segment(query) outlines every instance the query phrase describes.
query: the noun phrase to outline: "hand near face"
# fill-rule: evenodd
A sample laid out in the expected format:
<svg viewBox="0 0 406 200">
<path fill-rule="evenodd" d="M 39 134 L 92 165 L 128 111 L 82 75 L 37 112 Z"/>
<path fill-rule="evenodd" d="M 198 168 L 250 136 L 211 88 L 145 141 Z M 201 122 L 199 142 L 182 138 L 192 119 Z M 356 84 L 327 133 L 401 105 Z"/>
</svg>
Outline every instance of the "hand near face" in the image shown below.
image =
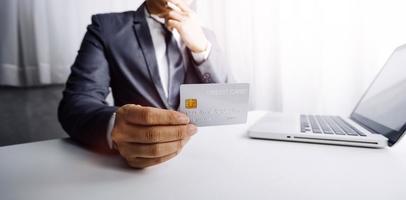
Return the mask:
<svg viewBox="0 0 406 200">
<path fill-rule="evenodd" d="M 171 9 L 162 16 L 166 19 L 166 25 L 169 30 L 176 29 L 179 33 L 183 41 L 190 50 L 195 53 L 199 53 L 205 51 L 208 47 L 208 41 L 206 37 L 198 20 L 197 14 L 187 5 L 184 0 L 166 0 L 177 6 L 179 10 L 175 9 Z"/>
<path fill-rule="evenodd" d="M 122 157 L 124 157 L 130 166 L 136 168 L 144 168 L 162 163 L 178 155 L 181 150 L 189 140 L 191 136 L 197 132 L 196 126 L 189 124 L 190 120 L 187 116 L 179 112 L 135 105 L 126 105 L 120 108 L 119 108 L 116 114 L 116 119 L 112 134 L 112 138 L 118 149 Z"/>
</svg>

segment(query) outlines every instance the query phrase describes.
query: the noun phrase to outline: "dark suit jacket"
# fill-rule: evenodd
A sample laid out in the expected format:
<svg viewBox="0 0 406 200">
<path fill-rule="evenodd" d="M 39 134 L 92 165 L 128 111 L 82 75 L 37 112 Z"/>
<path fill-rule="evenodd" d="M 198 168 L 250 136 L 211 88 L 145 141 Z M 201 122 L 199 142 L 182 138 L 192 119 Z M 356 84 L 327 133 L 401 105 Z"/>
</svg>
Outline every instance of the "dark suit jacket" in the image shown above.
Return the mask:
<svg viewBox="0 0 406 200">
<path fill-rule="evenodd" d="M 72 67 L 58 110 L 58 118 L 64 129 L 73 139 L 90 147 L 104 150 L 108 148 L 106 136 L 108 123 L 112 115 L 118 107 L 128 104 L 135 104 L 160 108 L 169 109 L 159 76 L 154 47 L 144 12 L 144 4 L 136 11 L 96 15 L 92 17 L 92 24 L 88 28 L 75 61 Z M 208 59 L 203 63 L 198 65 L 191 58 L 191 52 L 185 59 L 186 73 L 185 84 L 196 83 L 216 83 L 227 82 L 229 78 L 226 65 L 212 33 L 205 30 L 207 38 L 213 45 Z M 105 100 L 111 89 L 115 106 L 109 106 Z"/>
</svg>

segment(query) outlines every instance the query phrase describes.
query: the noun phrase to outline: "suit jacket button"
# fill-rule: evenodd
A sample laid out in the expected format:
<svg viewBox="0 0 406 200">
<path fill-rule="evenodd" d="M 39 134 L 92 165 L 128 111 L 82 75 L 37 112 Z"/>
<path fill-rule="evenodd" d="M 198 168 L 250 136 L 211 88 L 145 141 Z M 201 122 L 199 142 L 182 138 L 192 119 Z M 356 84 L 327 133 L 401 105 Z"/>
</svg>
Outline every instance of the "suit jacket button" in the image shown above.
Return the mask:
<svg viewBox="0 0 406 200">
<path fill-rule="evenodd" d="M 203 76 L 203 78 L 204 82 L 209 83 L 211 82 L 211 77 L 210 73 L 205 73 Z"/>
</svg>

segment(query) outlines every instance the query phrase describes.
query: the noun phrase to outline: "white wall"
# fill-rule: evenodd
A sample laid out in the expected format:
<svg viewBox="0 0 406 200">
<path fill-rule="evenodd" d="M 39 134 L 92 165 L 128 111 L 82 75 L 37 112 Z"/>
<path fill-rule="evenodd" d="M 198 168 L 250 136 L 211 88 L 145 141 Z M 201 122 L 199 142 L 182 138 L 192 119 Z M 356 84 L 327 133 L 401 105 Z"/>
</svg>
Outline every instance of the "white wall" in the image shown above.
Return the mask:
<svg viewBox="0 0 406 200">
<path fill-rule="evenodd" d="M 206 0 L 198 2 L 198 10 L 205 24 L 214 29 L 225 48 L 229 60 L 237 78 L 241 81 L 251 83 L 253 87 L 252 100 L 252 109 L 269 109 L 288 112 L 312 112 L 348 114 L 390 54 L 396 47 L 406 43 L 406 26 L 404 26 L 406 1 L 396 0 L 285 0 L 253 0 L 249 1 L 241 0 Z"/>
<path fill-rule="evenodd" d="M 406 1 L 398 0 L 249 0 L 198 0 L 197 9 L 203 24 L 215 31 L 238 81 L 251 83 L 251 109 L 267 109 L 290 112 L 311 112 L 348 114 L 362 93 L 376 74 L 394 48 L 406 42 L 406 27 L 404 23 L 406 16 Z M 44 44 L 35 55 L 40 65 L 52 69 L 40 74 L 44 83 L 64 82 L 90 20 L 92 14 L 106 12 L 135 10 L 143 0 L 16 0 L 2 0 L 2 6 L 6 1 L 11 5 L 24 4 L 25 18 L 35 22 L 33 27 L 27 26 L 28 36 L 34 35 L 37 44 Z M 5 29 L 12 35 L 16 25 Z M 30 44 L 24 49 L 28 50 L 38 47 Z"/>
</svg>

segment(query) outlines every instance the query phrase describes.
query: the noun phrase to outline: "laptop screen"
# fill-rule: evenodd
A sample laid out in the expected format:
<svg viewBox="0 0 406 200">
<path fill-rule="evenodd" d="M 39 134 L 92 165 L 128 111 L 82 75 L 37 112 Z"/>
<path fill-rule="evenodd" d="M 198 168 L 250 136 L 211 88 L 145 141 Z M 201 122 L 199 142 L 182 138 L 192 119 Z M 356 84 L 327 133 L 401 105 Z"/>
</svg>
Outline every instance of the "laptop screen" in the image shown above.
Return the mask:
<svg viewBox="0 0 406 200">
<path fill-rule="evenodd" d="M 373 132 L 385 135 L 389 140 L 388 142 L 390 146 L 396 143 L 405 131 L 406 127 L 406 45 L 395 50 L 379 74 L 361 99 L 351 115 L 351 119 L 358 122 L 366 128 Z"/>
</svg>

